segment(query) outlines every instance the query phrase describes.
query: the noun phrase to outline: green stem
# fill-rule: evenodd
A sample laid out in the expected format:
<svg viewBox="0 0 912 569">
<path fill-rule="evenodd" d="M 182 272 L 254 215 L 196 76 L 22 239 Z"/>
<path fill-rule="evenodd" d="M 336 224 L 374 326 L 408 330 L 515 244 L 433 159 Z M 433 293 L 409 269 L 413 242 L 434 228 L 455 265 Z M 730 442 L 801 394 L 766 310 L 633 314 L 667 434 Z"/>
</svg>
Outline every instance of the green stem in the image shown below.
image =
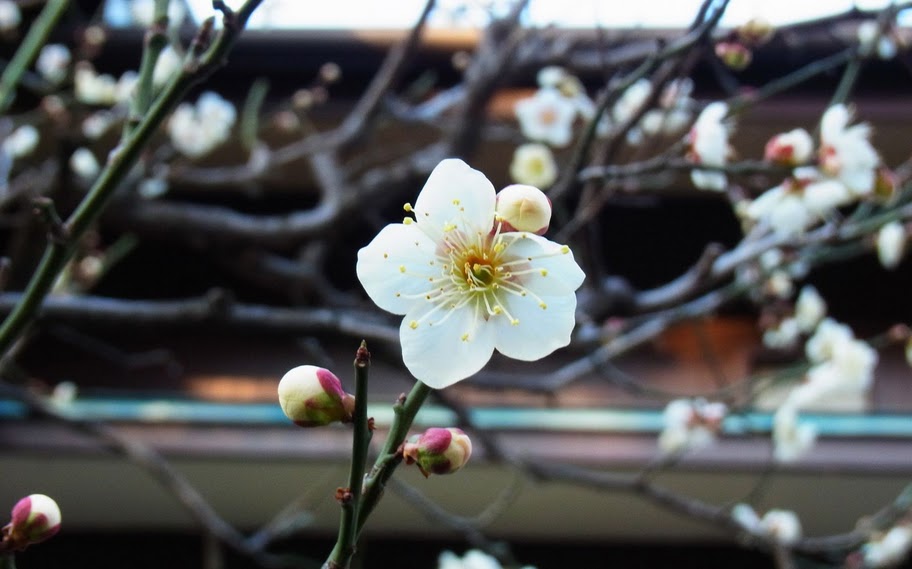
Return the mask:
<svg viewBox="0 0 912 569">
<path fill-rule="evenodd" d="M 161 53 L 167 45 L 168 9 L 169 0 L 155 0 L 153 22 L 145 37 L 145 48 L 142 55 L 135 97 L 132 99 L 130 115 L 124 126 L 124 134 L 127 135 L 133 131 L 153 102 L 154 78 L 154 71 L 158 60 Z"/>
<path fill-rule="evenodd" d="M 22 43 L 0 77 L 0 114 L 4 114 L 12 103 L 14 99 L 15 89 L 26 70 L 37 57 L 40 50 L 44 46 L 51 31 L 68 6 L 70 0 L 49 0 L 42 11 L 32 25 Z"/>
<path fill-rule="evenodd" d="M 337 541 L 323 568 L 341 569 L 348 567 L 356 548 L 360 503 L 369 443 L 372 434 L 367 416 L 368 384 L 370 356 L 364 340 L 356 353 L 354 365 L 356 389 L 353 422 L 354 428 L 352 448 L 352 458 L 349 476 L 349 487 L 341 498 L 342 513 Z"/>
<path fill-rule="evenodd" d="M 411 391 L 405 399 L 397 402 L 394 408 L 394 419 L 383 447 L 370 472 L 365 478 L 363 494 L 361 501 L 357 530 L 359 534 L 369 516 L 381 498 L 386 484 L 403 458 L 398 451 L 405 439 L 417 413 L 433 389 L 417 380 Z"/>
<path fill-rule="evenodd" d="M 112 153 L 108 163 L 91 189 L 67 221 L 66 226 L 69 243 L 50 241 L 36 271 L 29 282 L 21 300 L 0 327 L 0 355 L 5 354 L 34 318 L 56 277 L 74 252 L 74 245 L 101 213 L 107 202 L 135 163 L 142 150 L 166 116 L 191 86 L 209 76 L 215 69 L 224 63 L 225 55 L 234 43 L 249 17 L 262 0 L 247 0 L 238 11 L 226 15 L 224 26 L 215 40 L 202 54 L 191 54 L 181 73 L 175 75 L 158 98 L 153 102 L 149 111 L 135 128 Z"/>
</svg>

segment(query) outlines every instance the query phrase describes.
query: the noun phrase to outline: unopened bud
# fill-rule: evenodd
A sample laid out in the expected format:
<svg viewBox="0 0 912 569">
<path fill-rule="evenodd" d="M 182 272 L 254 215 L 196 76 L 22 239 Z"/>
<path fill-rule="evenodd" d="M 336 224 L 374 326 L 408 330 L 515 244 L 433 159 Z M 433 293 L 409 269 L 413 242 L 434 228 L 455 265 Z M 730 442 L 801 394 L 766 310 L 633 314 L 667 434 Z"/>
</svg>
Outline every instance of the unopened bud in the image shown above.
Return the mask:
<svg viewBox="0 0 912 569">
<path fill-rule="evenodd" d="M 19 500 L 12 509 L 10 523 L 2 529 L 3 539 L 0 549 L 8 551 L 20 551 L 31 545 L 47 540 L 58 532 L 61 524 L 61 515 L 59 507 L 53 499 L 43 494 L 33 494 Z"/>
<path fill-rule="evenodd" d="M 748 46 L 755 47 L 765 44 L 770 40 L 775 32 L 775 28 L 766 20 L 756 16 L 735 30 L 739 40 Z"/>
<path fill-rule="evenodd" d="M 891 202 L 897 195 L 897 190 L 900 185 L 896 174 L 888 168 L 883 166 L 877 169 L 875 179 L 873 191 L 875 197 L 882 202 Z"/>
<path fill-rule="evenodd" d="M 416 464 L 426 478 L 431 474 L 451 474 L 463 467 L 468 461 L 471 455 L 472 447 L 471 441 L 461 429 L 455 428 L 429 428 L 424 434 L 412 436 L 402 447 L 403 456 L 407 464 Z"/>
<path fill-rule="evenodd" d="M 525 231 L 541 235 L 545 233 L 549 227 L 551 215 L 551 205 L 550 201 L 541 190 L 532 186 L 519 184 L 515 184 L 506 187 L 497 194 L 495 211 L 497 220 L 502 223 L 502 231 Z"/>
<path fill-rule="evenodd" d="M 788 132 L 775 135 L 768 141 L 765 147 L 764 159 L 770 162 L 787 166 L 795 166 L 807 163 L 812 157 L 814 144 L 810 135 L 806 130 L 799 128 Z"/>
<path fill-rule="evenodd" d="M 716 54 L 726 66 L 733 70 L 738 71 L 745 69 L 752 62 L 752 54 L 751 50 L 741 43 L 727 41 L 716 44 L 715 49 Z"/>
<path fill-rule="evenodd" d="M 326 369 L 310 365 L 303 365 L 288 371 L 279 382 L 278 395 L 283 412 L 296 424 L 303 427 L 322 426 L 338 421 L 351 422 L 354 408 L 354 397 L 343 390 L 341 382 L 333 373 Z"/>
</svg>

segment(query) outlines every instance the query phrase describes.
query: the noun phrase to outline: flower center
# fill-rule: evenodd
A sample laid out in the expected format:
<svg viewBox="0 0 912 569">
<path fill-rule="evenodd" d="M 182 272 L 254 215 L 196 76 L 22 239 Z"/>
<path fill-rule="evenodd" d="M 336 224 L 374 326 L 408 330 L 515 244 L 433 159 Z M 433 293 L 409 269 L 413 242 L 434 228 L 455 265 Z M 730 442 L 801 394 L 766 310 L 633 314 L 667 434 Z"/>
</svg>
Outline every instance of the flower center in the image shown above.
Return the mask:
<svg viewBox="0 0 912 569">
<path fill-rule="evenodd" d="M 462 266 L 462 273 L 470 289 L 486 288 L 494 283 L 496 278 L 497 268 L 491 261 L 486 253 L 480 257 L 473 252 L 469 254 Z"/>
</svg>

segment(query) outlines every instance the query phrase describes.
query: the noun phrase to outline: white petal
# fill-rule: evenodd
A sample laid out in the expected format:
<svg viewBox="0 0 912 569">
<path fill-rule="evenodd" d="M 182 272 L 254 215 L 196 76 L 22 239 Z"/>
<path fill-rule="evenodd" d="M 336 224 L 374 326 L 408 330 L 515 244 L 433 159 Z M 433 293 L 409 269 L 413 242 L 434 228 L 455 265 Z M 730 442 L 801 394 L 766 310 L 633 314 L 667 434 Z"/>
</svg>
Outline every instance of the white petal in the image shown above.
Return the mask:
<svg viewBox="0 0 912 569">
<path fill-rule="evenodd" d="M 489 361 L 494 349 L 493 328 L 477 313 L 474 303 L 470 303 L 448 314 L 437 310 L 432 303 L 420 303 L 406 315 L 400 328 L 400 338 L 404 363 L 413 376 L 432 388 L 442 389 L 476 373 Z"/>
<path fill-rule="evenodd" d="M 397 314 L 405 314 L 416 302 L 414 296 L 429 290 L 432 286 L 428 279 L 440 277 L 440 268 L 430 264 L 435 258 L 435 243 L 414 224 L 389 224 L 370 243 L 359 251 L 356 269 L 358 278 L 371 300 L 382 309 Z"/>
<path fill-rule="evenodd" d="M 468 232 L 480 231 L 487 234 L 493 226 L 495 206 L 495 189 L 483 173 L 470 167 L 460 159 L 447 159 L 440 162 L 431 173 L 424 187 L 417 198 L 414 209 L 418 226 L 435 240 L 439 240 L 444 227 L 454 223 Z"/>
<path fill-rule="evenodd" d="M 522 297 L 514 295 L 507 295 L 501 299 L 505 309 L 518 323 L 512 324 L 510 318 L 500 315 L 492 317 L 489 323 L 493 323 L 496 330 L 495 346 L 498 351 L 511 358 L 526 361 L 533 361 L 543 358 L 557 349 L 569 344 L 575 323 L 576 295 L 572 293 L 534 298 L 529 295 Z"/>
<path fill-rule="evenodd" d="M 568 248 L 537 235 L 522 232 L 515 235 L 522 235 L 511 242 L 505 251 L 505 257 L 512 259 L 531 259 L 528 266 L 535 270 L 521 277 L 521 285 L 538 295 L 554 295 L 575 291 L 583 282 L 585 274 L 575 261 L 573 254 Z M 504 239 L 510 239 L 511 234 L 505 234 Z"/>
</svg>

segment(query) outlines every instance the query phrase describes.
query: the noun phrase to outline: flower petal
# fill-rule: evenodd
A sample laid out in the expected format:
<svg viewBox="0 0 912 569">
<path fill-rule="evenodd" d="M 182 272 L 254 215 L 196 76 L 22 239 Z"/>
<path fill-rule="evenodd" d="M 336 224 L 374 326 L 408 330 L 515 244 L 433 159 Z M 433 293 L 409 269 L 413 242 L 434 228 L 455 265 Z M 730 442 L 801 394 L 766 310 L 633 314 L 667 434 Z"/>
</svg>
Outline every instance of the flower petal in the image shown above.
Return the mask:
<svg viewBox="0 0 912 569">
<path fill-rule="evenodd" d="M 495 190 L 492 184 L 480 171 L 473 169 L 460 159 L 448 159 L 442 161 L 435 167 L 417 198 L 414 209 L 418 226 L 437 242 L 441 241 L 444 228 L 452 224 L 462 227 L 466 233 L 489 232 L 493 225 L 495 206 Z"/>
<path fill-rule="evenodd" d="M 435 243 L 414 224 L 389 224 L 370 243 L 359 251 L 356 269 L 358 278 L 371 300 L 382 309 L 397 314 L 405 314 L 416 303 L 415 296 L 425 292 L 432 287 L 428 279 L 440 277 L 440 270 L 431 264 L 435 259 Z"/>
<path fill-rule="evenodd" d="M 535 270 L 521 276 L 521 285 L 538 295 L 551 295 L 572 292 L 579 288 L 585 278 L 585 274 L 576 262 L 569 248 L 537 235 L 525 232 L 521 232 L 514 234 L 504 234 L 503 238 L 508 241 L 513 235 L 517 236 L 507 247 L 503 255 L 510 259 L 528 259 L 530 268 Z"/>
<path fill-rule="evenodd" d="M 514 324 L 509 319 L 501 316 L 493 317 L 490 321 L 496 330 L 495 348 L 507 357 L 525 361 L 533 361 L 543 358 L 557 349 L 569 344 L 575 323 L 576 295 L 572 292 L 567 294 L 544 296 L 537 299 L 527 296 L 508 295 L 501 299 L 505 309 L 518 323 Z"/>
<path fill-rule="evenodd" d="M 493 327 L 477 313 L 475 303 L 471 302 L 448 313 L 439 311 L 433 303 L 421 303 L 406 315 L 400 328 L 400 337 L 404 363 L 413 376 L 432 388 L 442 389 L 476 373 L 488 362 L 493 353 L 494 345 Z"/>
</svg>

